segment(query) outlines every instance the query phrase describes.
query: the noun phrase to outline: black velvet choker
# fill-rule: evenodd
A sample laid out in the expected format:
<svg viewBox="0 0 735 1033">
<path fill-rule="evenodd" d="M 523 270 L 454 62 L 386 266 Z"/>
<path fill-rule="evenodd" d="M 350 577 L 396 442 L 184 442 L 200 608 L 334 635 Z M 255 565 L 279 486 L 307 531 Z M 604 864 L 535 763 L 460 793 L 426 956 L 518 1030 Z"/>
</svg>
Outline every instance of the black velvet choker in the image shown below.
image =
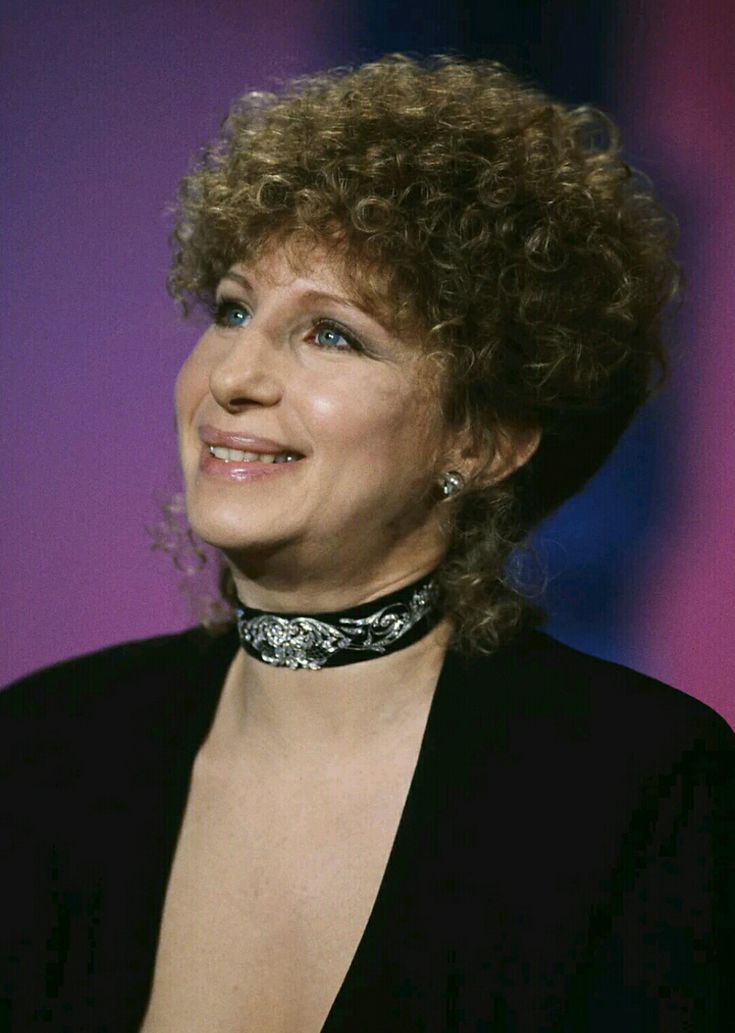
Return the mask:
<svg viewBox="0 0 735 1033">
<path fill-rule="evenodd" d="M 313 614 L 271 613 L 249 608 L 238 599 L 236 619 L 241 644 L 248 654 L 268 664 L 293 669 L 317 669 L 351 664 L 395 652 L 412 644 L 424 636 L 437 624 L 441 617 L 437 603 L 437 592 L 432 573 L 394 592 L 348 610 Z"/>
</svg>

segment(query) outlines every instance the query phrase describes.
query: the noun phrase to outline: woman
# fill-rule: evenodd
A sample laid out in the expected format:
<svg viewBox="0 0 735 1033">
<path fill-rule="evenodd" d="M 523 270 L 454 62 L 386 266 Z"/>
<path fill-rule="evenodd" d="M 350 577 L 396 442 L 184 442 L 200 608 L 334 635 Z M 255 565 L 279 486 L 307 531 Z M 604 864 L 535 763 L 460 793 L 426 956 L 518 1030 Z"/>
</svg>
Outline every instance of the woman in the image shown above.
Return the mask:
<svg viewBox="0 0 735 1033">
<path fill-rule="evenodd" d="M 237 618 L 217 635 L 198 630 L 113 648 L 24 679 L 2 697 L 8 836 L 3 976 L 8 1022 L 14 1029 L 188 1031 L 631 1031 L 722 1030 L 732 1016 L 725 975 L 731 937 L 733 736 L 704 704 L 631 671 L 576 653 L 532 628 L 538 617 L 509 580 L 509 557 L 536 523 L 595 473 L 646 396 L 662 359 L 659 318 L 676 285 L 669 221 L 618 155 L 614 131 L 596 115 L 556 104 L 493 64 L 391 57 L 359 69 L 300 80 L 277 96 L 250 94 L 236 104 L 220 139 L 181 186 L 170 288 L 185 307 L 205 303 L 213 319 L 181 371 L 176 388 L 177 424 L 190 527 L 224 557 L 224 590 Z"/>
</svg>

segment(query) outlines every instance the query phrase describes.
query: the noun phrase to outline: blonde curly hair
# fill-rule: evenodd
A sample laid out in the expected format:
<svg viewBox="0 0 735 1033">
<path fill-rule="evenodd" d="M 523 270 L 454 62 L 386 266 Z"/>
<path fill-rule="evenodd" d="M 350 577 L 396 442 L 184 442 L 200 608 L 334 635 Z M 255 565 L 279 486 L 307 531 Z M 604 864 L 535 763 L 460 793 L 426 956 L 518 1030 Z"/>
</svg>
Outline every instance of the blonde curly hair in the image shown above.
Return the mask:
<svg viewBox="0 0 735 1033">
<path fill-rule="evenodd" d="M 276 93 L 252 92 L 235 102 L 219 136 L 179 186 L 169 290 L 187 312 L 195 305 L 211 306 L 218 281 L 235 262 L 255 258 L 278 240 L 336 244 L 354 289 L 392 328 L 416 331 L 442 363 L 441 405 L 449 424 L 470 427 L 477 441 L 492 449 L 501 431 L 540 429 L 542 441 L 532 460 L 498 485 L 468 484 L 452 508 L 447 553 L 438 574 L 443 605 L 455 628 L 455 647 L 467 652 L 491 651 L 525 622 L 539 617 L 511 576 L 509 559 L 537 522 L 580 488 L 604 461 L 665 367 L 661 338 L 661 314 L 677 288 L 677 266 L 671 255 L 675 223 L 654 198 L 650 185 L 621 159 L 616 129 L 606 117 L 589 107 L 569 108 L 525 84 L 496 62 L 439 57 L 421 61 L 391 54 L 371 64 L 296 79 Z M 224 567 L 221 585 L 225 599 L 234 601 L 233 585 Z"/>
</svg>

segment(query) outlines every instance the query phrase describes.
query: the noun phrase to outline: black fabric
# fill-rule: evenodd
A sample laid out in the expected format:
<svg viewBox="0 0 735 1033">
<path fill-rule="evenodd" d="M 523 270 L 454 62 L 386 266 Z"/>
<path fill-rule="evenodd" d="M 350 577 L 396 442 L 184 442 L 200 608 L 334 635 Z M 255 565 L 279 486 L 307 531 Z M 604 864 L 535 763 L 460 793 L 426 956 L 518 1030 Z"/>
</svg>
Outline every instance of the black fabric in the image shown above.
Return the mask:
<svg viewBox="0 0 735 1033">
<path fill-rule="evenodd" d="M 734 736 L 722 719 L 696 700 L 627 669 L 582 655 L 539 633 L 529 633 L 493 656 L 469 662 L 450 654 L 442 670 L 405 809 L 370 919 L 323 1033 L 674 1033 L 732 1029 Z M 214 640 L 199 630 L 117 647 L 36 673 L 0 694 L 0 806 L 2 817 L 0 868 L 0 1028 L 14 1032 L 136 1033 L 147 1005 L 163 901 L 194 758 L 207 733 L 237 641 L 235 633 Z"/>
<path fill-rule="evenodd" d="M 337 667 L 372 659 L 404 649 L 421 639 L 438 623 L 443 614 L 437 604 L 437 592 L 432 580 L 432 573 L 377 599 L 343 610 L 305 614 L 292 612 L 273 613 L 252 608 L 239 599 L 235 617 L 241 646 L 248 654 L 261 661 L 295 669 Z M 276 634 L 255 635 L 256 647 L 249 622 L 264 617 L 282 622 Z M 419 613 L 425 609 L 425 614 L 391 640 L 390 633 L 415 614 L 414 602 Z M 319 628 L 320 623 L 328 625 L 327 630 Z M 324 647 L 328 641 L 332 651 Z M 286 632 L 285 623 L 292 623 Z M 346 645 L 336 645 L 341 639 Z"/>
</svg>

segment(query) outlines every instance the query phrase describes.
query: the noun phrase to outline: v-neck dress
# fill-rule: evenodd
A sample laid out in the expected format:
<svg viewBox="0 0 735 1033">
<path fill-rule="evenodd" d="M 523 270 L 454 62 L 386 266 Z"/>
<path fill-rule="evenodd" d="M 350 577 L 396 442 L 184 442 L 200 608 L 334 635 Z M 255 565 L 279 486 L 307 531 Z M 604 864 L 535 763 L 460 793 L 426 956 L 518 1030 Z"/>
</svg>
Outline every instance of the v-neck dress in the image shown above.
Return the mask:
<svg viewBox="0 0 735 1033">
<path fill-rule="evenodd" d="M 732 967 L 735 951 L 735 736 L 723 720 L 701 702 L 633 671 L 577 652 L 538 632 L 528 632 L 489 657 L 466 660 L 448 653 L 435 691 L 413 777 L 384 875 L 365 929 L 322 1033 L 719 1033 L 734 1026 Z M 232 632 L 216 638 L 198 630 L 118 646 L 32 674 L 0 695 L 0 1029 L 22 1033 L 137 1033 L 147 1007 L 164 899 L 196 755 L 208 732 L 237 642 Z"/>
</svg>

